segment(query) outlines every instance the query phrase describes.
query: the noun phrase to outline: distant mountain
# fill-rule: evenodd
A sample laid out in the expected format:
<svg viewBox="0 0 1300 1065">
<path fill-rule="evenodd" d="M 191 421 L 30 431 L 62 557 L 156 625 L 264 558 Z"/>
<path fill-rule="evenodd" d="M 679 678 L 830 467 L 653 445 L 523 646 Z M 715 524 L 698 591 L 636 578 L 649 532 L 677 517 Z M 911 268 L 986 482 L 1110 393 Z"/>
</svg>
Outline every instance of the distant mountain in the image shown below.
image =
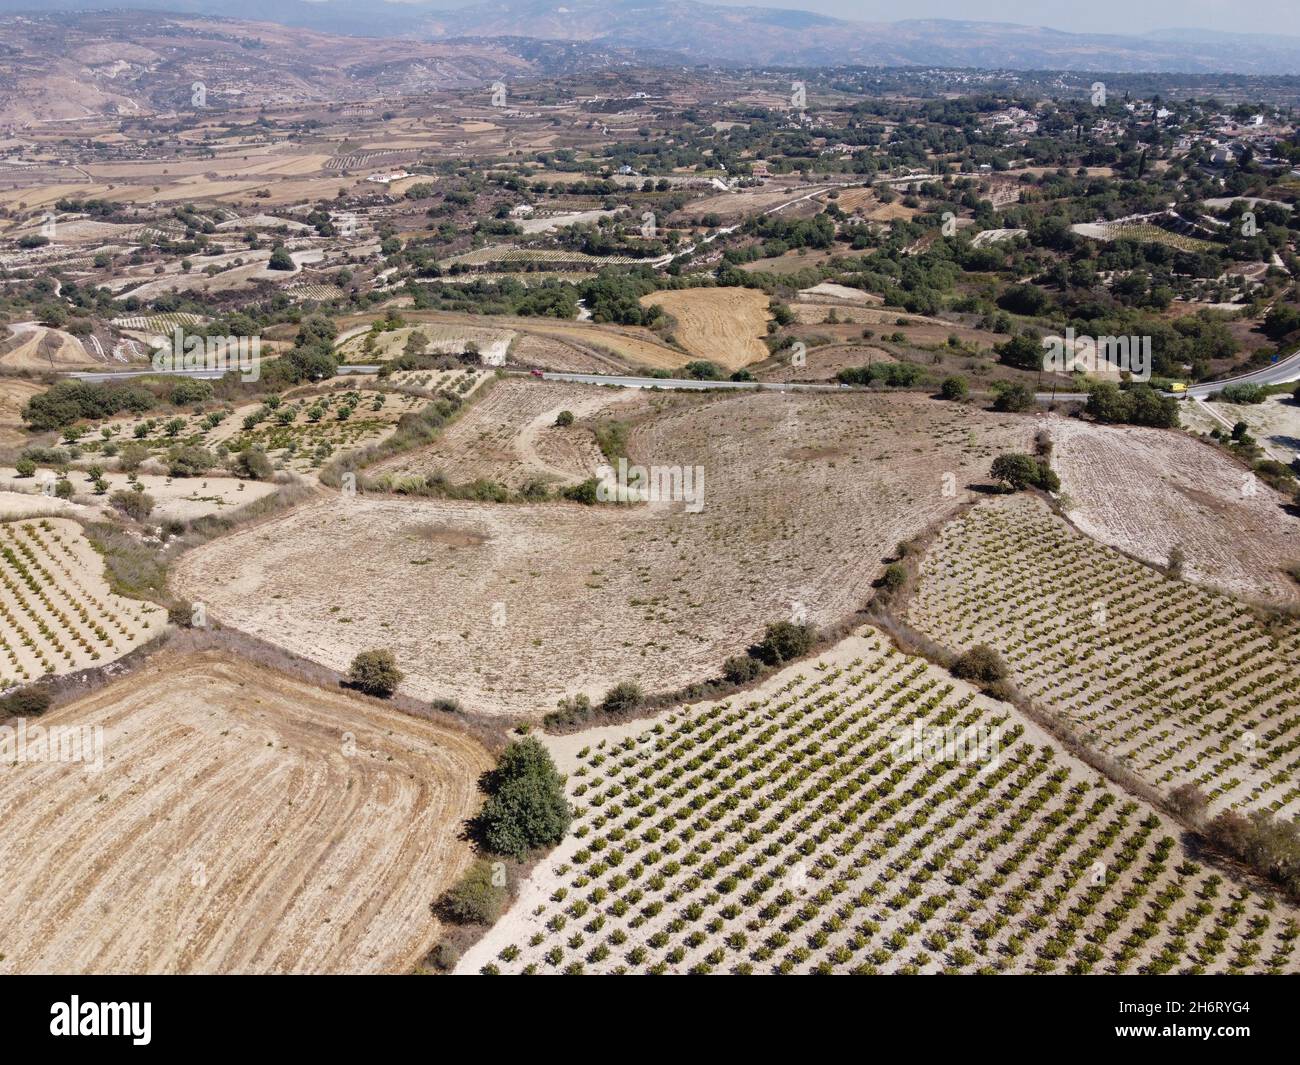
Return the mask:
<svg viewBox="0 0 1300 1065">
<path fill-rule="evenodd" d="M 817 65 L 944 66 L 1039 70 L 1300 75 L 1300 38 L 1258 33 L 1228 34 L 1192 29 L 1171 29 L 1137 35 L 1080 34 L 1015 24 L 951 20 L 909 20 L 873 23 L 834 18 L 795 9 L 724 6 L 699 0 L 486 0 L 457 5 L 456 0 L 126 0 L 131 8 L 272 22 L 331 34 L 416 40 L 511 38 L 590 44 L 605 49 L 648 50 L 691 62 L 733 66 L 803 67 Z M 31 10 L 38 2 L 42 11 L 87 9 L 97 0 L 0 0 L 0 13 Z"/>
<path fill-rule="evenodd" d="M 1179 31 L 1140 35 L 1079 34 L 1014 24 L 949 20 L 907 20 L 890 23 L 857 22 L 800 11 L 758 7 L 733 7 L 688 0 L 488 0 L 454 10 L 426 14 L 420 30 L 436 37 L 511 35 L 665 49 L 702 61 L 730 65 L 795 66 L 853 64 L 894 66 L 925 65 L 1086 71 L 1285 74 L 1300 74 L 1300 38 Z"/>
</svg>

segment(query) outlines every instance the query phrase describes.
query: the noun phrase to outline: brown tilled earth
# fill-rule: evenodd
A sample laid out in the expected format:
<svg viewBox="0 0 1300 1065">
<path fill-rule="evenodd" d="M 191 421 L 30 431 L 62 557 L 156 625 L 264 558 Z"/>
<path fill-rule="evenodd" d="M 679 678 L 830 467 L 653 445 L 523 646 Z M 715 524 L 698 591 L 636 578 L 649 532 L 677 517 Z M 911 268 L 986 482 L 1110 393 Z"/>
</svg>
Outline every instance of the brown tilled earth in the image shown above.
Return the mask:
<svg viewBox="0 0 1300 1065">
<path fill-rule="evenodd" d="M 485 749 L 464 735 L 340 692 L 325 691 L 258 666 L 212 653 L 158 656 L 140 671 L 42 717 L 39 725 L 103 727 L 103 768 L 96 772 L 80 764 L 0 763 L 0 810 L 9 829 L 0 839 L 0 973 L 408 972 L 439 934 L 429 903 L 465 870 L 472 854 L 458 832 L 479 801 L 475 780 L 492 762 Z"/>
</svg>

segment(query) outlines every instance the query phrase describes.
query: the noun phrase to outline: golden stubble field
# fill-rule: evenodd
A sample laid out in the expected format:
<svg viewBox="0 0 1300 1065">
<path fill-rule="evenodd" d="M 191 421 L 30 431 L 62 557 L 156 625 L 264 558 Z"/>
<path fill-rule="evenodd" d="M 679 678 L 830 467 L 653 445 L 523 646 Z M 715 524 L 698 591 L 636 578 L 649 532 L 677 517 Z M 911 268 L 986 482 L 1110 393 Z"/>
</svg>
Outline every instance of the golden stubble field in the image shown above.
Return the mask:
<svg viewBox="0 0 1300 1065">
<path fill-rule="evenodd" d="M 200 547 L 177 561 L 171 575 L 177 593 L 207 605 L 213 617 L 342 671 L 363 648 L 391 647 L 407 677 L 403 689 L 421 698 L 454 698 L 477 712 L 536 717 L 576 690 L 599 696 L 617 680 L 638 679 L 647 690 L 666 690 L 718 672 L 723 658 L 744 650 L 768 622 L 804 616 L 818 625 L 839 622 L 864 605 L 888 553 L 971 498 L 967 485 L 983 482 L 996 452 L 1027 449 L 1034 422 L 908 396 L 761 394 L 704 396 L 643 394 L 643 417 L 630 417 L 628 452 L 636 463 L 703 469 L 703 506 L 693 514 L 680 502 L 586 506 L 578 504 L 500 505 L 432 499 L 333 496 Z"/>
<path fill-rule="evenodd" d="M 769 298 L 765 293 L 752 289 L 725 287 L 670 290 L 656 292 L 642 298 L 643 306 L 657 306 L 674 319 L 673 333 L 679 343 L 695 358 L 710 361 L 730 371 L 766 359 L 769 353 L 762 339 L 766 334 Z"/>
<path fill-rule="evenodd" d="M 461 824 L 478 806 L 476 779 L 492 762 L 485 749 L 465 735 L 340 692 L 325 691 L 258 666 L 212 653 L 158 656 L 141 671 L 43 716 L 39 725 L 102 728 L 102 769 L 74 763 L 0 763 L 0 806 L 6 825 L 23 827 L 0 835 L 0 972 L 238 973 L 408 972 L 440 934 L 429 903 L 467 868 L 472 852 L 459 837 Z"/>
</svg>

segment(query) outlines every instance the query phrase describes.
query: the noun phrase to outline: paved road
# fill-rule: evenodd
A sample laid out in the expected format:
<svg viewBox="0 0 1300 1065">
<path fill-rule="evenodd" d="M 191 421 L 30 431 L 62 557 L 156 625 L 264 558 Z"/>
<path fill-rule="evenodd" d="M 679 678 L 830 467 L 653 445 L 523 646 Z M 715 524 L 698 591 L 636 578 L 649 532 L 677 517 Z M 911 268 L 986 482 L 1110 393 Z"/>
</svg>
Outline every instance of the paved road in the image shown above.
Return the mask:
<svg viewBox="0 0 1300 1065">
<path fill-rule="evenodd" d="M 541 375 L 544 380 L 635 388 L 655 388 L 675 390 L 709 390 L 713 389 L 795 391 L 836 391 L 849 387 L 836 384 L 812 383 L 791 383 L 730 381 L 726 380 L 716 381 L 686 379 L 550 372 L 545 372 Z M 518 374 L 523 371 L 510 371 Z"/>
<path fill-rule="evenodd" d="M 547 380 L 636 388 L 656 388 L 678 390 L 737 389 L 784 391 L 837 391 L 849 387 L 836 384 L 716 381 L 593 374 L 545 372 L 541 376 Z M 1292 355 L 1260 370 L 1219 381 L 1192 385 L 1183 393 L 1167 394 L 1199 398 L 1204 398 L 1233 383 L 1276 384 L 1300 380 L 1300 350 Z M 1059 391 L 1055 392 L 1040 392 L 1035 395 L 1040 402 L 1083 402 L 1087 400 L 1087 393 Z"/>
</svg>

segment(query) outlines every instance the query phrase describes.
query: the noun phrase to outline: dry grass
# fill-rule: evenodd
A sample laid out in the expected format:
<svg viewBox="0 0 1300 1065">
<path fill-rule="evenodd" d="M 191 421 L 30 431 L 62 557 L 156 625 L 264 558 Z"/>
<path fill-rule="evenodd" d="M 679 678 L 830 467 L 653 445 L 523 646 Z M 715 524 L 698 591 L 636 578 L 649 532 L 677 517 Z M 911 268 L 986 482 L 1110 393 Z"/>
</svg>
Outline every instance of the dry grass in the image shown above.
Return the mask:
<svg viewBox="0 0 1300 1065">
<path fill-rule="evenodd" d="M 7 903 L 0 915 L 1 972 L 249 973 L 407 972 L 439 934 L 429 903 L 469 865 L 470 849 L 457 837 L 461 823 L 477 806 L 476 777 L 492 763 L 484 748 L 461 734 L 356 697 L 328 691 L 217 653 L 158 656 L 139 672 L 44 716 L 41 725 L 102 728 L 103 769 L 53 762 L 0 765 L 0 805 L 27 827 L 0 840 L 0 881 Z"/>
</svg>

